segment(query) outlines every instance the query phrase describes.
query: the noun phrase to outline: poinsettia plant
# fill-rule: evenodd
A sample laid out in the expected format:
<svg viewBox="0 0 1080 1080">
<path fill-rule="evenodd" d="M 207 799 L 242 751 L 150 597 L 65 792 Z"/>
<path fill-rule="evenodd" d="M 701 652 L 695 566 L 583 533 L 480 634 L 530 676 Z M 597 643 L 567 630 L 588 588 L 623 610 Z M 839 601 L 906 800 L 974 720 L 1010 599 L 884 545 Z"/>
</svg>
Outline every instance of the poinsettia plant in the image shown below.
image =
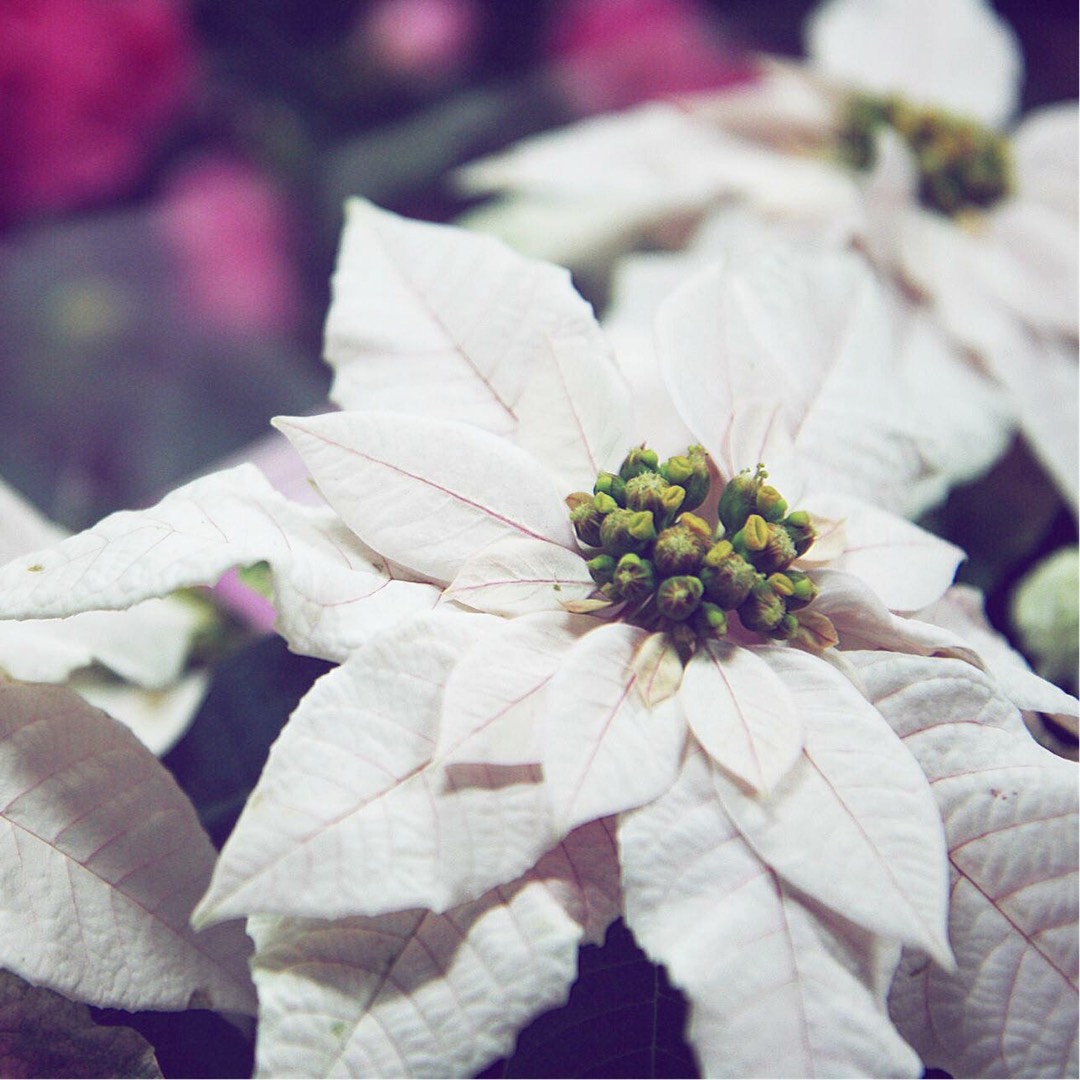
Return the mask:
<svg viewBox="0 0 1080 1080">
<path fill-rule="evenodd" d="M 326 336 L 337 412 L 279 420 L 325 503 L 290 501 L 249 465 L 202 477 L 144 511 L 123 513 L 0 570 L 0 611 L 7 618 L 61 618 L 89 608 L 122 608 L 263 560 L 271 567 L 278 630 L 296 651 L 336 662 L 296 707 L 203 890 L 160 886 L 203 936 L 246 923 L 258 1000 L 257 1071 L 267 1075 L 470 1075 L 507 1052 L 530 1019 L 566 999 L 581 943 L 597 942 L 618 916 L 691 1002 L 689 1038 L 707 1075 L 920 1075 L 925 1063 L 960 1074 L 1057 1075 L 1076 1067 L 1076 771 L 1029 736 L 1023 711 L 1077 715 L 1078 701 L 1030 672 L 1004 645 L 983 649 L 978 613 L 950 587 L 961 551 L 867 500 L 887 476 L 922 474 L 901 417 L 879 408 L 869 388 L 887 357 L 888 323 L 865 267 L 852 255 L 761 250 L 772 295 L 753 294 L 730 267 L 711 268 L 674 292 L 656 314 L 660 375 L 645 398 L 632 394 L 591 311 L 561 270 L 459 229 L 407 221 L 359 201 L 350 205 Z M 123 892 L 135 871 L 96 876 L 96 860 L 126 850 L 117 808 L 112 846 L 76 845 L 64 865 Z M 52 986 L 36 936 L 8 966 Z M 130 950 L 122 961 L 167 977 L 172 957 Z M 78 799 L 57 812 L 60 835 L 82 822 Z M 44 804 L 32 779 L 27 805 Z"/>
</svg>

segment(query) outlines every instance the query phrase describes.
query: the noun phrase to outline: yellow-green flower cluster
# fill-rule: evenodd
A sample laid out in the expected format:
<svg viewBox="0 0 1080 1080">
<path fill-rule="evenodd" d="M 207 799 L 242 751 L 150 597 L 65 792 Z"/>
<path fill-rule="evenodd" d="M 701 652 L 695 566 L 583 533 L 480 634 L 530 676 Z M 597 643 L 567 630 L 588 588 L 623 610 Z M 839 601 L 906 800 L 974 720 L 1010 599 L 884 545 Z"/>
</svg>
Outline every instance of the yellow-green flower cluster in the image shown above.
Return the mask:
<svg viewBox="0 0 1080 1080">
<path fill-rule="evenodd" d="M 857 168 L 869 168 L 874 162 L 874 136 L 882 127 L 890 127 L 904 140 L 914 157 L 919 170 L 919 199 L 925 206 L 951 216 L 967 211 L 989 208 L 1012 191 L 1012 164 L 1008 141 L 1004 135 L 972 121 L 943 111 L 916 107 L 900 97 L 859 94 L 851 98 L 840 134 L 840 154 L 847 162 Z"/>
<path fill-rule="evenodd" d="M 685 662 L 701 641 L 726 635 L 730 613 L 736 613 L 742 626 L 772 640 L 800 638 L 821 646 L 821 618 L 813 634 L 805 630 L 799 614 L 814 598 L 818 590 L 810 578 L 791 564 L 814 543 L 814 529 L 806 512 L 790 512 L 781 494 L 765 482 L 768 474 L 760 464 L 754 472 L 744 471 L 727 484 L 719 499 L 715 523 L 693 512 L 706 503 L 710 488 L 709 462 L 700 445 L 661 463 L 655 452 L 642 445 L 630 451 L 617 473 L 600 473 L 592 494 L 578 491 L 567 498 L 572 524 L 581 543 L 598 551 L 587 562 L 601 597 L 624 605 L 623 617 L 643 627 L 667 632 Z"/>
</svg>

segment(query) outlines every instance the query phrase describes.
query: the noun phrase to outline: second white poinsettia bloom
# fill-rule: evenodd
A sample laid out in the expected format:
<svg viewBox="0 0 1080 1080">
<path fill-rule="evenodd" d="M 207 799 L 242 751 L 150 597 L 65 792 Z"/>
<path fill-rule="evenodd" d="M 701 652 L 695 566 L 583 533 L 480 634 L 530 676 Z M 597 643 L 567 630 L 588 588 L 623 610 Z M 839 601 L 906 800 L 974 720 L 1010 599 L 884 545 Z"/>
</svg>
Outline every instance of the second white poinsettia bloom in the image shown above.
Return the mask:
<svg viewBox="0 0 1080 1080">
<path fill-rule="evenodd" d="M 972 441 L 987 448 L 977 464 L 984 470 L 1004 448 L 1009 425 L 1019 427 L 1074 512 L 1077 504 L 1077 106 L 1061 101 L 1016 118 L 1023 65 L 1018 41 L 1006 22 L 984 0 L 823 0 L 806 21 L 806 61 L 798 63 L 762 57 L 758 77 L 718 93 L 674 102 L 658 102 L 535 137 L 463 170 L 466 188 L 495 195 L 495 201 L 469 213 L 469 223 L 603 279 L 619 254 L 635 246 L 681 247 L 703 213 L 735 205 L 805 241 L 858 249 L 895 288 L 897 304 L 932 320 L 947 342 L 932 346 L 938 363 L 960 370 L 949 378 L 958 403 L 978 425 L 975 405 L 995 393 L 1009 410 Z M 951 484 L 971 478 L 972 442 L 941 445 L 930 439 L 928 457 L 939 456 Z M 915 427 L 937 418 L 933 401 L 927 395 L 906 404 Z M 573 225 L 563 230 L 548 226 L 559 216 Z"/>
<path fill-rule="evenodd" d="M 904 615 L 939 600 L 951 583 L 960 551 L 844 491 L 814 490 L 824 473 L 800 466 L 800 426 L 819 396 L 797 380 L 799 350 L 828 349 L 828 320 L 786 335 L 769 305 L 740 357 L 762 362 L 760 382 L 738 375 L 704 384 L 697 353 L 715 297 L 692 282 L 661 314 L 665 379 L 697 443 L 653 448 L 635 424 L 632 403 L 601 333 L 564 273 L 457 230 L 415 223 L 354 203 L 329 327 L 342 412 L 279 420 L 329 505 L 300 515 L 251 486 L 214 510 L 191 490 L 169 512 L 182 527 L 174 540 L 131 527 L 169 520 L 163 506 L 4 569 L 8 612 L 123 601 L 138 582 L 125 559 L 170 544 L 155 574 L 166 590 L 213 536 L 235 538 L 214 557 L 268 558 L 279 577 L 283 630 L 295 645 L 343 659 L 303 699 L 276 744 L 195 916 L 200 924 L 247 914 L 258 948 L 253 964 L 262 1002 L 259 1066 L 269 1072 L 294 1069 L 298 1047 L 322 1074 L 470 1073 L 511 1048 L 515 1030 L 565 995 L 578 943 L 596 940 L 619 913 L 691 998 L 693 1041 L 705 1072 L 846 1072 L 918 1076 L 920 1060 L 891 1022 L 886 1000 L 902 948 L 956 977 L 948 935 L 950 846 L 926 768 L 897 735 L 899 719 L 872 704 L 849 647 L 923 659 L 945 654 L 983 679 L 1003 709 L 1014 708 L 962 635 Z M 348 602 L 359 579 L 343 572 L 342 555 L 389 591 L 381 622 L 302 624 L 283 616 L 309 546 L 310 590 L 332 611 L 335 589 Z M 521 985 L 507 1001 L 489 971 L 514 956 Z M 252 525 L 269 511 L 286 544 L 275 547 Z M 434 355 L 450 373 L 445 394 L 431 378 Z M 373 296 L 393 297 L 393 307 L 366 315 Z M 856 376 L 855 356 L 834 377 Z M 773 371 L 792 370 L 790 389 Z"/>
</svg>

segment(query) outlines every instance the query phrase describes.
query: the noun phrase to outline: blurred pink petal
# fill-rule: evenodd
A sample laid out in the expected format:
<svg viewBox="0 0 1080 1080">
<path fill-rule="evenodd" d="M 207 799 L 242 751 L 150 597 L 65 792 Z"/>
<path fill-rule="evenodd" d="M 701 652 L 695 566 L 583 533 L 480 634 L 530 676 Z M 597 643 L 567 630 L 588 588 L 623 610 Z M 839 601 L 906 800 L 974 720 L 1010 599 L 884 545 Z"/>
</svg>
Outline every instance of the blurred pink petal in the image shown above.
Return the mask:
<svg viewBox="0 0 1080 1080">
<path fill-rule="evenodd" d="M 189 99 L 194 73 L 193 42 L 185 8 L 176 0 L 5 0 L 0 5 L 0 111 L 0 220 L 8 221 L 43 212 L 65 210 L 130 191 L 139 179 L 163 132 Z"/>
<path fill-rule="evenodd" d="M 461 69 L 472 56 L 478 33 L 481 15 L 477 0 L 377 0 L 364 14 L 357 28 L 358 44 L 362 52 L 381 68 L 395 75 L 424 78 L 441 78 Z"/>
<path fill-rule="evenodd" d="M 228 157 L 207 157 L 188 163 L 172 177 L 163 193 L 155 220 L 176 263 L 180 304 L 187 305 L 195 317 L 217 331 L 240 336 L 284 336 L 295 329 L 300 313 L 300 286 L 290 256 L 289 206 L 283 194 L 253 167 Z"/>
<path fill-rule="evenodd" d="M 706 6 L 696 0 L 568 0 L 559 8 L 548 49 L 556 61 L 556 75 L 573 109 L 584 114 L 624 108 L 654 98 L 720 88 L 752 79 L 756 69 L 750 56 L 733 41 L 726 39 Z"/>
</svg>

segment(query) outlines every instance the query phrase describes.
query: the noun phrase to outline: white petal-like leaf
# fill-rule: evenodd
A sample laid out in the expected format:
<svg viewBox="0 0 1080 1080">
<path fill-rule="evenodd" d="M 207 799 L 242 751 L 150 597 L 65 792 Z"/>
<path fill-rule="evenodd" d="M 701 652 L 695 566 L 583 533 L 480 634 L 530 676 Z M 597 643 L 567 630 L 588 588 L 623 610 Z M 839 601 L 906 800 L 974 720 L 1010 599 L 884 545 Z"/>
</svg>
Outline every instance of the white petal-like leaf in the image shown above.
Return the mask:
<svg viewBox="0 0 1080 1080">
<path fill-rule="evenodd" d="M 445 592 L 445 597 L 477 610 L 510 616 L 539 611 L 556 611 L 564 609 L 567 603 L 588 599 L 597 588 L 581 555 L 575 550 L 547 541 L 524 536 L 507 536 L 488 545 L 467 558 Z"/>
<path fill-rule="evenodd" d="M 0 618 L 61 617 L 94 609 L 118 609 L 189 586 L 214 583 L 228 568 L 268 560 L 275 575 L 275 602 L 281 628 L 295 650 L 338 659 L 371 632 L 434 604 L 437 590 L 391 579 L 386 568 L 345 528 L 329 508 L 295 504 L 273 489 L 255 466 L 243 465 L 195 480 L 177 489 L 148 510 L 118 512 L 49 549 L 21 556 L 0 570 Z"/>
<path fill-rule="evenodd" d="M 434 763 L 445 686 L 456 661 L 493 623 L 491 615 L 434 613 L 388 631 L 357 650 L 344 664 L 320 678 L 301 702 L 273 748 L 261 778 L 219 859 L 211 886 L 196 914 L 200 924 L 237 914 L 268 913 L 330 918 L 425 907 L 443 911 L 521 873 L 558 839 L 538 768 Z"/>
<path fill-rule="evenodd" d="M 768 799 L 748 796 L 737 784 L 717 772 L 714 780 L 724 806 L 758 855 L 792 885 L 859 925 L 928 952 L 947 966 L 951 962 L 945 933 L 947 868 L 941 823 L 933 797 L 921 770 L 883 719 L 848 680 L 821 659 L 790 648 L 774 647 L 759 650 L 794 695 L 805 726 L 804 755 Z"/>
<path fill-rule="evenodd" d="M 798 453 L 802 474 L 813 489 L 848 493 L 905 510 L 909 486 L 924 468 L 901 407 L 905 392 L 893 363 L 892 331 L 882 295 L 867 266 L 852 254 L 840 251 L 810 253 L 776 243 L 756 246 L 745 256 L 702 271 L 673 291 L 659 308 L 656 326 L 660 362 L 674 401 L 690 427 L 727 469 L 753 468 L 757 460 L 726 462 L 730 428 L 744 403 L 764 399 L 777 402 L 780 422 Z"/>
<path fill-rule="evenodd" d="M 649 637 L 648 632 L 624 623 L 602 625 L 585 635 L 568 653 L 549 684 L 544 705 L 542 761 L 545 781 L 561 829 L 567 830 L 579 824 L 625 810 L 655 798 L 673 782 L 686 735 L 685 721 L 676 694 L 651 708 L 637 686 L 642 674 L 636 662 L 638 650 Z"/>
<path fill-rule="evenodd" d="M 196 934 L 187 924 L 195 903 L 209 879 L 215 853 L 190 804 L 169 774 L 124 726 L 89 706 L 67 688 L 0 682 L 0 785 L 4 793 L 1 863 L 5 881 L 0 921 L 4 966 L 30 981 L 91 1004 L 129 1009 L 183 1009 L 193 1006 L 254 1013 L 255 1003 L 246 963 L 249 945 L 236 922 Z"/>
<path fill-rule="evenodd" d="M 1028 735 L 995 718 L 988 678 L 981 694 L 959 694 L 952 680 L 955 661 L 896 657 L 887 663 L 868 653 L 859 667 L 872 698 L 897 729 L 906 733 L 905 743 L 928 775 L 945 824 L 952 882 L 949 931 L 958 965 L 954 974 L 909 957 L 897 977 L 890 1003 L 897 1022 L 928 1062 L 957 1076 L 1069 1076 L 1077 1072 L 1077 766 L 1043 750 Z M 998 695 L 996 712 L 1012 710 Z"/>
<path fill-rule="evenodd" d="M 885 1011 L 885 995 L 899 956 L 900 948 L 804 899 L 754 854 L 725 812 L 713 788 L 707 756 L 700 752 L 689 753 L 677 785 L 654 802 L 622 816 L 618 832 L 627 920 L 640 944 L 654 960 L 664 963 L 674 983 L 686 991 L 692 1006 L 690 1033 L 705 1076 L 919 1076 L 918 1057 L 897 1034 Z"/>
<path fill-rule="evenodd" d="M 917 618 L 896 615 L 888 610 L 876 593 L 859 578 L 852 574 L 830 569 L 813 571 L 812 577 L 821 590 L 814 602 L 814 610 L 826 616 L 832 621 L 840 636 L 842 648 L 846 650 L 871 648 L 923 655 L 939 654 L 959 657 L 976 666 L 982 666 L 979 654 L 971 642 L 960 634 Z"/>
<path fill-rule="evenodd" d="M 767 795 L 784 777 L 799 758 L 803 747 L 803 727 L 794 699 L 784 683 L 753 650 L 711 641 L 698 649 L 685 671 L 679 695 L 689 728 L 715 762 L 755 793 Z"/>
<path fill-rule="evenodd" d="M 830 568 L 852 574 L 870 586 L 889 610 L 909 612 L 918 610 L 938 599 L 952 583 L 958 566 L 965 556 L 961 549 L 906 520 L 870 504 L 838 495 L 815 495 L 804 500 L 803 508 L 824 518 L 844 520 L 847 545 L 843 554 L 829 563 Z"/>
<path fill-rule="evenodd" d="M 1076 717 L 1080 711 L 1080 704 L 1075 697 L 1032 672 L 1025 659 L 1008 644 L 1007 640 L 991 626 L 984 613 L 982 594 L 969 586 L 960 585 L 952 588 L 938 601 L 918 613 L 919 618 L 961 637 L 969 643 L 1010 701 L 1022 710 L 1039 711 L 1061 716 Z"/>
<path fill-rule="evenodd" d="M 500 623 L 464 653 L 451 672 L 445 692 L 437 755 L 441 760 L 506 765 L 538 764 L 541 760 L 544 693 L 555 671 L 578 637 L 594 624 L 585 617 L 551 613 Z"/>
<path fill-rule="evenodd" d="M 347 222 L 334 281 L 334 299 L 327 322 L 327 358 L 337 372 L 331 397 L 346 409 L 387 409 L 464 421 L 511 438 L 541 458 L 569 491 L 590 481 L 613 453 L 623 453 L 628 396 L 589 305 L 576 292 L 565 269 L 523 257 L 489 236 L 401 218 L 360 200 L 352 200 L 347 207 Z"/>
<path fill-rule="evenodd" d="M 596 822 L 573 833 L 525 875 L 443 915 L 418 910 L 331 922 L 259 916 L 248 923 L 258 947 L 253 966 L 262 1006 L 256 1065 L 260 1075 L 371 1077 L 473 1075 L 494 1059 L 510 1053 L 519 1030 L 539 1013 L 563 1003 L 575 973 L 579 942 L 596 939 L 619 911 L 618 868 L 612 838 L 604 823 Z"/>
<path fill-rule="evenodd" d="M 563 498 L 537 459 L 495 435 L 459 422 L 395 413 L 366 411 L 334 413 L 308 418 L 280 418 L 275 421 L 301 453 L 321 491 L 349 527 L 368 544 L 394 562 L 443 582 L 451 582 L 467 558 L 491 542 L 510 536 L 522 536 L 572 547 L 574 542 Z"/>
<path fill-rule="evenodd" d="M 816 8 L 807 25 L 807 48 L 814 68 L 859 90 L 881 93 L 896 93 L 921 104 L 942 108 L 996 127 L 1004 124 L 1017 108 L 1023 60 L 1018 42 L 1006 22 L 983 0 L 830 0 Z"/>
</svg>

